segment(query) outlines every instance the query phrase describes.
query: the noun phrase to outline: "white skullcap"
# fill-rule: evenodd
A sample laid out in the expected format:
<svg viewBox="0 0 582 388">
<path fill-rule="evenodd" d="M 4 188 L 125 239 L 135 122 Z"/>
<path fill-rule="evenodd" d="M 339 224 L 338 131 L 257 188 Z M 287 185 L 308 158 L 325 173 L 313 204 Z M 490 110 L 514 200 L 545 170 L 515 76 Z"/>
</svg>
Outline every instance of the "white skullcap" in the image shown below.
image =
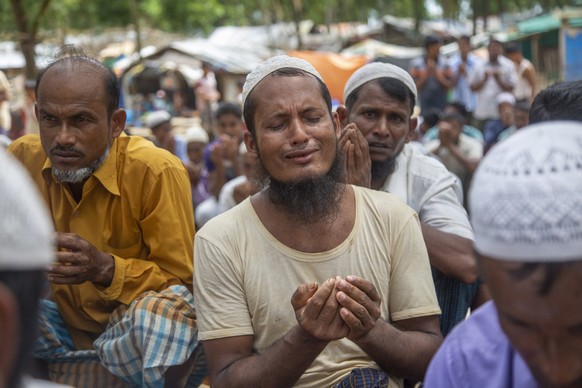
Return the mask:
<svg viewBox="0 0 582 388">
<path fill-rule="evenodd" d="M 207 132 L 201 126 L 197 125 L 187 129 L 184 135 L 184 139 L 187 144 L 193 142 L 198 142 L 206 144 L 209 142 L 209 137 Z"/>
<path fill-rule="evenodd" d="M 36 187 L 30 178 L 27 171 L 10 155 L 0 147 L 0 271 L 17 270 L 30 270 L 43 269 L 54 260 L 53 233 L 52 224 L 49 215 L 39 194 Z"/>
<path fill-rule="evenodd" d="M 475 250 L 481 254 L 492 258 L 526 262 L 553 262 L 582 260 L 582 123 L 575 122 L 556 121 L 536 124 L 524 128 L 494 147 L 481 162 L 474 176 L 469 193 L 470 216 L 475 235 Z"/>
<path fill-rule="evenodd" d="M 344 102 L 346 101 L 351 93 L 359 87 L 370 81 L 383 78 L 391 78 L 396 79 L 404 83 L 413 94 L 416 101 L 417 97 L 417 89 L 414 81 L 409 73 L 398 66 L 386 63 L 374 62 L 365 65 L 354 72 L 346 83 L 344 91 Z"/>
<path fill-rule="evenodd" d="M 169 122 L 171 120 L 171 116 L 168 112 L 161 110 L 157 110 L 159 111 L 154 111 L 147 114 L 145 123 L 148 128 L 152 129 L 165 122 Z"/>
<path fill-rule="evenodd" d="M 247 98 L 250 93 L 257 85 L 257 84 L 267 76 L 277 70 L 285 68 L 292 68 L 302 70 L 311 74 L 323 82 L 321 75 L 317 71 L 310 63 L 305 60 L 285 55 L 278 55 L 280 56 L 275 56 L 259 64 L 252 72 L 247 75 L 246 80 L 243 86 L 242 97 L 242 102 L 243 110 Z"/>
<path fill-rule="evenodd" d="M 496 104 L 499 105 L 503 103 L 508 103 L 513 106 L 516 104 L 516 100 L 515 96 L 511 93 L 507 92 L 502 92 L 497 95 L 496 100 Z"/>
</svg>

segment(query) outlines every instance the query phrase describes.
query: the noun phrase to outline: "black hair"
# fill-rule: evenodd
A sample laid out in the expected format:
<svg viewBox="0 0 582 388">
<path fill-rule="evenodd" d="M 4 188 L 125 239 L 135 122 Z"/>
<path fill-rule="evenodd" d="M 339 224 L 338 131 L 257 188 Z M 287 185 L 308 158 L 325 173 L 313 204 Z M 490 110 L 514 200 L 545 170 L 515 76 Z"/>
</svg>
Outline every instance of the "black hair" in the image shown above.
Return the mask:
<svg viewBox="0 0 582 388">
<path fill-rule="evenodd" d="M 221 117 L 225 115 L 232 115 L 242 120 L 242 111 L 240 105 L 238 104 L 226 102 L 220 104 L 215 113 L 215 117 L 217 120 Z"/>
<path fill-rule="evenodd" d="M 114 111 L 118 109 L 119 105 L 120 85 L 118 78 L 112 70 L 108 68 L 96 59 L 85 54 L 83 50 L 73 45 L 65 45 L 60 48 L 54 56 L 52 61 L 43 69 L 38 74 L 36 80 L 35 92 L 38 99 L 39 93 L 39 87 L 42 79 L 46 72 L 53 67 L 57 66 L 88 65 L 92 66 L 97 69 L 101 74 L 104 87 L 104 96 L 107 107 L 108 118 L 110 119 Z"/>
<path fill-rule="evenodd" d="M 521 49 L 518 44 L 513 43 L 506 45 L 505 52 L 506 54 L 517 53 L 521 53 Z"/>
<path fill-rule="evenodd" d="M 555 120 L 565 120 L 582 121 L 582 80 L 579 81 L 559 82 L 552 85 L 540 92 L 534 99 L 530 109 L 529 118 L 529 123 L 532 124 L 540 122 Z"/>
<path fill-rule="evenodd" d="M 452 108 L 467 120 L 468 116 L 468 113 L 465 104 L 459 101 L 455 101 L 455 102 L 446 103 L 445 110 L 447 106 Z"/>
<path fill-rule="evenodd" d="M 21 378 L 27 369 L 31 360 L 31 355 L 38 332 L 38 308 L 39 300 L 44 289 L 44 272 L 41 270 L 13 271 L 0 271 L 0 283 L 7 287 L 14 295 L 18 305 L 18 314 L 20 333 L 18 339 L 17 353 L 11 373 L 8 377 L 8 387 L 13 388 L 20 387 Z"/>
<path fill-rule="evenodd" d="M 368 82 L 376 82 L 381 88 L 385 94 L 401 102 L 405 102 L 409 104 L 411 115 L 413 111 L 416 101 L 415 97 L 411 90 L 401 81 L 397 79 L 385 77 L 373 80 Z M 354 90 L 347 98 L 345 103 L 348 110 L 351 110 L 358 98 L 362 87 L 368 83 L 365 83 Z"/>
<path fill-rule="evenodd" d="M 428 128 L 432 128 L 432 127 L 436 126 L 440 118 L 440 110 L 439 110 L 435 108 L 431 108 L 424 116 L 423 114 L 423 121 Z"/>
<path fill-rule="evenodd" d="M 332 115 L 332 108 L 331 95 L 325 83 L 319 78 L 305 71 L 295 68 L 281 68 L 269 74 L 268 77 L 287 76 L 287 77 L 300 76 L 312 77 L 316 79 L 319 85 L 322 98 L 324 99 L 330 116 Z M 254 138 L 255 134 L 254 115 L 257 108 L 253 100 L 254 88 L 248 95 L 245 101 L 243 111 L 245 124 L 253 136 Z"/>
<path fill-rule="evenodd" d="M 462 126 L 465 122 L 465 119 L 460 113 L 456 112 L 444 112 L 440 115 L 439 120 L 442 121 L 446 121 L 448 122 L 455 121 L 461 124 Z"/>
</svg>

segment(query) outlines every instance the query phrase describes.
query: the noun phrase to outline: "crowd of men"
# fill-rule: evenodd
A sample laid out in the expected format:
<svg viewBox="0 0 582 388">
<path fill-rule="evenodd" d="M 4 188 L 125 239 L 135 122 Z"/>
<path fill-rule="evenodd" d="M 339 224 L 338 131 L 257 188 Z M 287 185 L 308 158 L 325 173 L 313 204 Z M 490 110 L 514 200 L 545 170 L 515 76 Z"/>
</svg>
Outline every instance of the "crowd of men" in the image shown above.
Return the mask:
<svg viewBox="0 0 582 388">
<path fill-rule="evenodd" d="M 345 84 L 343 104 L 333 111 L 330 92 L 318 71 L 306 61 L 284 55 L 272 57 L 256 67 L 246 78 L 240 104 L 222 103 L 213 114 L 213 128 L 192 127 L 182 136 L 173 135 L 170 113 L 154 111 L 146 119 L 154 141 L 125 134 L 126 112 L 119 108 L 119 80 L 105 65 L 68 46 L 36 77 L 34 109 L 41 133 L 15 138 L 6 150 L 0 148 L 0 313 L 0 387 L 55 382 L 81 387 L 120 386 L 167 387 L 199 386 L 205 378 L 212 386 L 401 387 L 423 382 L 426 387 L 574 387 L 582 385 L 581 294 L 582 262 L 582 81 L 557 83 L 539 92 L 529 83 L 532 68 L 523 64 L 521 87 L 516 67 L 525 60 L 511 47 L 503 57 L 501 42 L 490 40 L 486 61 L 473 57 L 467 36 L 459 40 L 460 55 L 450 62 L 439 56 L 440 39 L 428 37 L 425 56 L 411 63 L 409 71 L 387 63 L 370 63 L 357 70 Z"/>
</svg>

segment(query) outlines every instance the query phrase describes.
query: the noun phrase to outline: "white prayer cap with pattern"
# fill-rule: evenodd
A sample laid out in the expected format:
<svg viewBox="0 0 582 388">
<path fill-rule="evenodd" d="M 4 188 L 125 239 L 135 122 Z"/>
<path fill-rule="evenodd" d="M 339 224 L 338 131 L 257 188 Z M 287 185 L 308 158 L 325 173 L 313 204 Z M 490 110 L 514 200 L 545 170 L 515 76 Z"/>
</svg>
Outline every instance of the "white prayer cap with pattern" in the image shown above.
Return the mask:
<svg viewBox="0 0 582 388">
<path fill-rule="evenodd" d="M 311 74 L 323 82 L 323 78 L 311 64 L 303 59 L 292 57 L 285 55 L 277 55 L 259 64 L 252 72 L 247 75 L 246 80 L 243 86 L 242 97 L 242 105 L 244 110 L 245 103 L 248 96 L 257 85 L 261 81 L 270 74 L 280 69 L 289 68 L 299 69 Z"/>
<path fill-rule="evenodd" d="M 395 65 L 378 62 L 374 62 L 365 65 L 354 72 L 346 83 L 344 90 L 344 101 L 347 101 L 350 94 L 359 87 L 370 81 L 383 78 L 392 78 L 401 81 L 413 94 L 416 101 L 417 97 L 417 90 L 416 85 L 410 74 L 405 70 Z"/>
<path fill-rule="evenodd" d="M 494 147 L 482 160 L 474 176 L 469 194 L 470 216 L 475 235 L 475 248 L 478 253 L 492 258 L 526 262 L 554 262 L 582 260 L 582 123 L 577 122 L 556 121 L 535 124 L 522 129 Z"/>
<path fill-rule="evenodd" d="M 0 271 L 29 270 L 43 269 L 54 260 L 53 233 L 52 223 L 48 213 L 35 185 L 24 168 L 9 154 L 0 147 Z"/>
</svg>

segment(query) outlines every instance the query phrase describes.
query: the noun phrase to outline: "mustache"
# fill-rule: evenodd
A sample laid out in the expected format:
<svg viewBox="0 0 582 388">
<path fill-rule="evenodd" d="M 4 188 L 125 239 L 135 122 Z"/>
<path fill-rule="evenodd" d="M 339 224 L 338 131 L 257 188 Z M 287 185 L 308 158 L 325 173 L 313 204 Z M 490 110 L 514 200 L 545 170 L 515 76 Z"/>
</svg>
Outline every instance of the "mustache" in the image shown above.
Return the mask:
<svg viewBox="0 0 582 388">
<path fill-rule="evenodd" d="M 53 154 L 56 152 L 61 152 L 75 154 L 79 156 L 83 156 L 83 152 L 77 149 L 72 146 L 63 146 L 61 145 L 57 144 L 50 149 L 50 153 Z"/>
</svg>

